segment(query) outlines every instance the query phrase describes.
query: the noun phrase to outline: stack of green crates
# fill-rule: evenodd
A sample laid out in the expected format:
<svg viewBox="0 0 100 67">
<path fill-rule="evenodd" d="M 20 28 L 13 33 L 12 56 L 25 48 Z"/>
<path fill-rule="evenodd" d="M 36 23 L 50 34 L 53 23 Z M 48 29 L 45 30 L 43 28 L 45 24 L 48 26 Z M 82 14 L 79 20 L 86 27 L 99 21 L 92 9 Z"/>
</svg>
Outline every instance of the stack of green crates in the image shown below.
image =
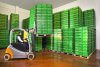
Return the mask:
<svg viewBox="0 0 100 67">
<path fill-rule="evenodd" d="M 36 24 L 35 26 L 36 18 L 36 7 L 35 6 L 30 9 L 30 14 L 29 25 L 29 29 L 35 28 Z"/>
<path fill-rule="evenodd" d="M 53 23 L 54 25 L 54 29 L 61 29 L 61 12 L 59 12 L 54 14 L 53 15 L 53 19 L 54 17 Z"/>
<path fill-rule="evenodd" d="M 7 30 L 0 30 L 0 48 L 6 48 L 9 44 L 9 31 Z"/>
<path fill-rule="evenodd" d="M 93 52 L 92 47 L 93 42 L 92 41 L 92 36 L 91 38 L 92 34 L 91 31 L 92 29 L 88 27 L 79 27 L 81 28 L 76 28 L 75 31 L 75 54 L 78 55 L 82 56 L 87 57 Z"/>
<path fill-rule="evenodd" d="M 84 26 L 89 26 L 87 27 L 91 28 L 91 35 L 92 39 L 91 37 L 92 41 L 91 39 L 92 45 L 92 51 L 95 51 L 96 49 L 96 29 L 95 31 L 96 27 L 95 18 L 95 13 L 94 9 L 89 9 L 91 10 L 86 10 L 83 12 L 84 20 Z"/>
<path fill-rule="evenodd" d="M 83 13 L 80 7 L 73 7 L 75 8 L 71 8 L 70 11 L 70 28 L 76 28 L 82 26 L 83 26 Z"/>
<path fill-rule="evenodd" d="M 9 36 L 8 23 L 8 16 L 4 14 L 0 14 L 0 48 L 6 48 L 9 44 Z"/>
<path fill-rule="evenodd" d="M 8 29 L 8 16 L 3 14 L 0 14 L 0 29 Z"/>
<path fill-rule="evenodd" d="M 63 29 L 62 36 L 63 49 L 64 54 L 65 53 L 74 54 L 74 29 L 73 28 L 69 28 L 67 29 Z"/>
<path fill-rule="evenodd" d="M 41 51 L 42 49 L 42 37 L 36 37 L 35 40 L 35 51 Z"/>
<path fill-rule="evenodd" d="M 37 34 L 52 34 L 53 30 L 51 29 L 53 29 L 52 20 L 52 5 L 50 4 L 39 4 L 37 5 L 36 6 L 36 24 Z"/>
<path fill-rule="evenodd" d="M 54 51 L 61 52 L 62 50 L 62 30 L 60 29 L 54 29 Z"/>
<path fill-rule="evenodd" d="M 20 15 L 16 14 L 11 13 L 10 18 L 10 25 L 11 29 L 15 28 L 19 28 L 19 16 Z"/>
<path fill-rule="evenodd" d="M 46 47 L 48 50 L 52 50 L 52 38 L 54 37 L 50 36 L 47 36 L 46 39 L 47 44 L 46 42 L 47 47 L 46 45 Z"/>
<path fill-rule="evenodd" d="M 29 18 L 27 18 L 23 20 L 22 28 L 25 29 L 29 29 Z"/>
<path fill-rule="evenodd" d="M 64 10 L 66 11 L 61 12 L 61 29 L 65 29 L 69 28 L 69 10 Z"/>
<path fill-rule="evenodd" d="M 78 27 L 80 28 L 75 28 L 75 54 L 78 55 L 82 55 L 83 53 L 82 54 L 83 49 L 82 51 L 83 46 L 82 48 L 83 43 L 82 45 L 83 36 L 82 33 L 83 35 L 82 30 L 83 32 L 82 27 Z"/>
<path fill-rule="evenodd" d="M 91 10 L 87 10 L 83 12 L 84 20 L 84 25 L 86 26 L 95 28 L 96 27 L 95 24 L 96 26 L 95 21 L 95 13 L 94 9 L 89 9 Z"/>
</svg>

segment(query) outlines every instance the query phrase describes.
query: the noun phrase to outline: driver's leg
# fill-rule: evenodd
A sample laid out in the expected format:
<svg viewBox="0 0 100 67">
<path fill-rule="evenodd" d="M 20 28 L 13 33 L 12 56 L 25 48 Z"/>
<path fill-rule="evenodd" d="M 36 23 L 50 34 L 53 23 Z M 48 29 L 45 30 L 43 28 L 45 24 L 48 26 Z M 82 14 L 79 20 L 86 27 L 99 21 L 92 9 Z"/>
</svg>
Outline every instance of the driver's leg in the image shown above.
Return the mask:
<svg viewBox="0 0 100 67">
<path fill-rule="evenodd" d="M 29 48 L 29 46 L 27 42 L 23 43 L 23 44 L 27 51 Z"/>
</svg>

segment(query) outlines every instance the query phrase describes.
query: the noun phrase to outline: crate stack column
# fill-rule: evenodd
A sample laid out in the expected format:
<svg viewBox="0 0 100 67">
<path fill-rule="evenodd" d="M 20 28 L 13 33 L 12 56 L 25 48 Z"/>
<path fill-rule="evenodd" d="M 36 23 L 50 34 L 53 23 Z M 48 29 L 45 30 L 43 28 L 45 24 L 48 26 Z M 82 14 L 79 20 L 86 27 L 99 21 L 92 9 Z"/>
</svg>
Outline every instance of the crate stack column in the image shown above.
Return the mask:
<svg viewBox="0 0 100 67">
<path fill-rule="evenodd" d="M 61 52 L 62 50 L 62 36 L 61 23 L 61 12 L 60 12 L 53 14 L 53 18 L 54 18 L 53 22 L 54 26 L 53 24 L 54 34 L 53 38 L 54 37 L 53 39 L 54 51 Z"/>
<path fill-rule="evenodd" d="M 29 29 L 33 29 L 31 28 L 35 29 L 36 25 L 36 6 L 35 6 L 30 9 L 30 13 L 29 24 Z"/>
<path fill-rule="evenodd" d="M 30 29 L 29 28 L 29 19 L 31 18 L 27 18 L 23 20 L 22 28 L 26 30 Z"/>
<path fill-rule="evenodd" d="M 36 37 L 35 40 L 35 51 L 39 51 L 38 52 L 42 50 L 42 37 Z"/>
<path fill-rule="evenodd" d="M 15 14 L 11 13 L 10 18 L 10 29 L 19 28 L 19 14 Z"/>
<path fill-rule="evenodd" d="M 61 52 L 62 50 L 62 30 L 60 29 L 54 29 L 54 51 Z"/>
<path fill-rule="evenodd" d="M 83 25 L 83 13 L 80 7 L 73 7 L 75 8 L 71 8 L 70 11 L 70 28 L 75 28 L 84 26 Z"/>
<path fill-rule="evenodd" d="M 40 4 L 36 5 L 36 24 L 37 34 L 40 35 L 45 35 L 43 34 L 48 35 L 49 35 L 53 34 L 53 30 L 52 17 L 52 5 L 50 4 Z"/>
<path fill-rule="evenodd" d="M 95 13 L 94 9 L 89 9 L 91 10 L 87 10 L 83 11 L 84 22 L 84 26 L 86 26 L 90 28 L 91 28 L 91 36 L 92 38 L 91 37 L 92 41 L 91 39 L 92 45 L 92 51 L 95 51 L 96 49 L 96 30 L 95 17 Z"/>
<path fill-rule="evenodd" d="M 2 14 L 0 14 L 0 48 L 6 48 L 9 44 L 9 36 L 8 23 L 8 15 Z"/>
<path fill-rule="evenodd" d="M 46 43 L 47 47 L 45 47 L 49 50 L 52 50 L 52 38 L 54 37 L 50 36 L 47 36 L 46 39 Z"/>
<path fill-rule="evenodd" d="M 74 42 L 75 40 L 75 45 L 72 45 L 75 47 L 73 49 L 75 50 L 75 54 L 78 55 L 82 55 L 82 31 L 81 33 L 82 29 L 81 27 L 83 26 L 83 13 L 80 7 L 75 7 L 70 9 L 70 14 L 69 12 L 70 16 L 70 25 L 69 23 L 70 27 L 70 28 L 74 28 L 75 30 L 75 37 L 73 38 L 76 39 L 72 41 Z"/>
<path fill-rule="evenodd" d="M 66 11 L 62 11 L 61 14 L 61 23 L 62 35 L 62 50 L 64 53 L 68 53 L 68 34 L 69 22 L 69 10 L 64 10 Z"/>
</svg>

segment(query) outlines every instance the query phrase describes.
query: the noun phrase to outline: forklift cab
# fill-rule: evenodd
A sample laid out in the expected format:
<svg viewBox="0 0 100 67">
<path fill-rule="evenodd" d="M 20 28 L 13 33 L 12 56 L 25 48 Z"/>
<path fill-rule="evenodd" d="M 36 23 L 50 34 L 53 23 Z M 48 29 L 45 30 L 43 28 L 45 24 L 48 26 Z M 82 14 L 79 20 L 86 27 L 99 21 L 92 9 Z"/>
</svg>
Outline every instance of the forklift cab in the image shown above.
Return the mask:
<svg viewBox="0 0 100 67">
<path fill-rule="evenodd" d="M 14 30 L 12 30 L 11 43 L 12 46 L 17 49 L 24 52 L 27 52 L 29 49 L 28 39 L 28 35 L 26 31 L 22 30 L 22 31 L 18 29 Z M 20 38 L 23 42 L 20 42 L 18 39 L 19 36 Z"/>
</svg>

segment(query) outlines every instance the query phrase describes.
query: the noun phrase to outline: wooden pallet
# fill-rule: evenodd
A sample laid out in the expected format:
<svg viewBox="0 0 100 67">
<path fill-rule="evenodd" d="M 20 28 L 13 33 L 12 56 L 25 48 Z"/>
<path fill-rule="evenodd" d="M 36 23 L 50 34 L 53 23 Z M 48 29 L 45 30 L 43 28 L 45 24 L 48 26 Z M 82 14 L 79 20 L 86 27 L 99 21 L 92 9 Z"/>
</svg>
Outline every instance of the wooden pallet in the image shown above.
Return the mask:
<svg viewBox="0 0 100 67">
<path fill-rule="evenodd" d="M 85 57 L 80 55 L 76 55 L 74 54 L 75 57 L 86 58 L 84 59 L 89 59 L 94 52 L 93 52 L 87 57 Z"/>
</svg>

